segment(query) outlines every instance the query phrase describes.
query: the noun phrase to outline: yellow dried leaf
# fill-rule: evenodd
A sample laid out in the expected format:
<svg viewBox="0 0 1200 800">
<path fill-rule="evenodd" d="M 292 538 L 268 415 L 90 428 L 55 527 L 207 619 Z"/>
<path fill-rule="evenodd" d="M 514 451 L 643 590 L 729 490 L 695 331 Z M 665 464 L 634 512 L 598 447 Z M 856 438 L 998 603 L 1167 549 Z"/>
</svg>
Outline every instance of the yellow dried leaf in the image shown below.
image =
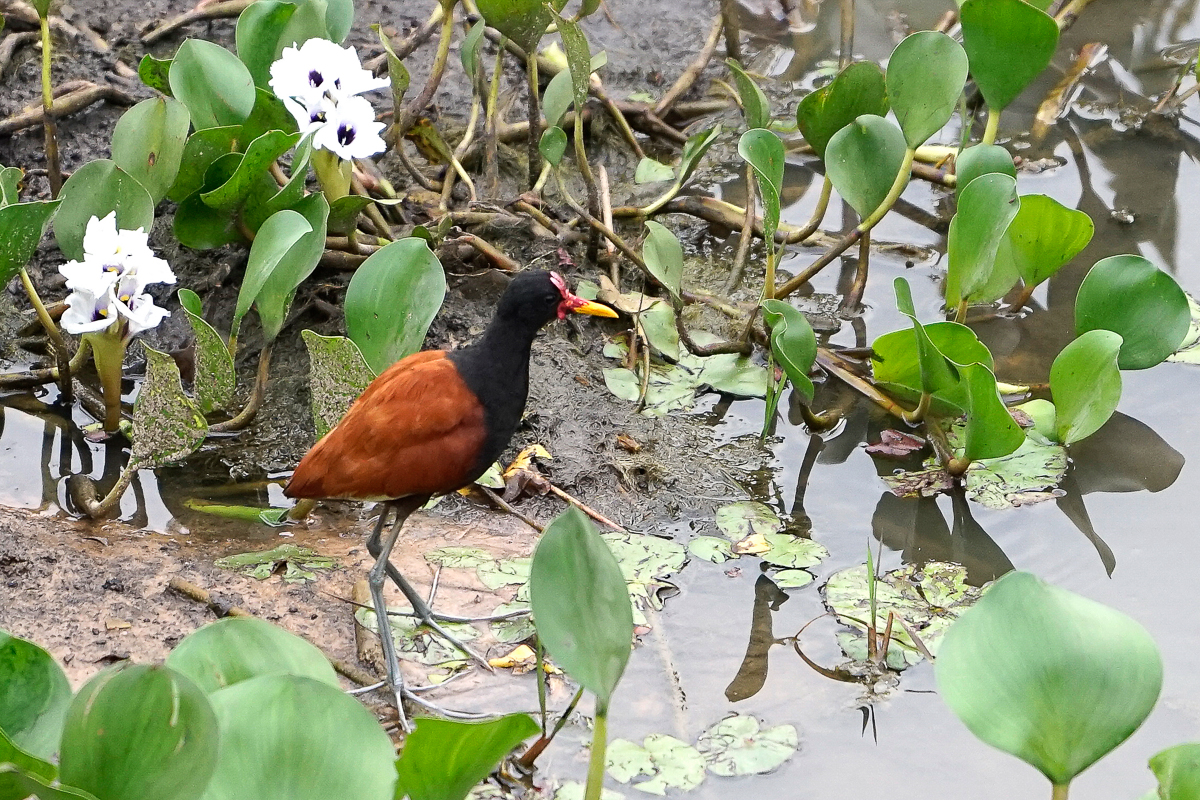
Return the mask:
<svg viewBox="0 0 1200 800">
<path fill-rule="evenodd" d="M 765 535 L 761 533 L 751 535 L 732 545 L 732 552 L 738 555 L 758 555 L 766 552 L 770 549 L 770 545 L 765 538 Z"/>
</svg>

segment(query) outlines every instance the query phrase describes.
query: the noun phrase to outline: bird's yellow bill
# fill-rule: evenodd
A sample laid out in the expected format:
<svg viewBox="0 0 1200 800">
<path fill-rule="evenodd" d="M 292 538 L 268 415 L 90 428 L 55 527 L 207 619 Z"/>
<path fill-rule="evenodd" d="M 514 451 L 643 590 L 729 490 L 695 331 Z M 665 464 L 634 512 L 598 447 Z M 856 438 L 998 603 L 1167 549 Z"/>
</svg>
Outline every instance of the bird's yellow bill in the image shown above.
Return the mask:
<svg viewBox="0 0 1200 800">
<path fill-rule="evenodd" d="M 602 304 L 590 301 L 583 301 L 581 305 L 571 307 L 571 312 L 604 317 L 613 318 L 617 318 L 618 314 L 614 310 L 607 306 Z"/>
</svg>

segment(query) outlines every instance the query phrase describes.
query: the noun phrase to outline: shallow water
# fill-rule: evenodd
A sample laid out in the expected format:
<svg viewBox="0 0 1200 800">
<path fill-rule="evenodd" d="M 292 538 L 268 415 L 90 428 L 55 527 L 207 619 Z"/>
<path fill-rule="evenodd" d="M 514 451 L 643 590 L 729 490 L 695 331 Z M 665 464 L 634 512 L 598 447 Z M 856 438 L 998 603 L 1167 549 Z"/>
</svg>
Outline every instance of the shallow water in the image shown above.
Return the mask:
<svg viewBox="0 0 1200 800">
<path fill-rule="evenodd" d="M 860 446 L 892 423 L 829 383 L 816 401 L 847 404 L 847 420 L 821 442 L 788 418 L 786 397 L 772 443 L 734 477 L 832 552 L 810 586 L 797 590 L 770 616 L 775 637 L 789 636 L 826 611 L 816 588 L 833 572 L 862 563 L 866 546 L 883 544 L 882 570 L 913 560 L 950 559 L 965 562 L 978 582 L 1017 567 L 1130 614 L 1149 629 L 1163 653 L 1167 673 L 1159 706 L 1135 736 L 1075 781 L 1073 797 L 1138 797 L 1153 785 L 1145 761 L 1163 747 L 1195 739 L 1200 728 L 1200 618 L 1191 552 L 1198 527 L 1192 504 L 1200 493 L 1200 424 L 1190 404 L 1200 385 L 1200 367 L 1167 363 L 1145 372 L 1125 372 L 1119 418 L 1075 449 L 1064 498 L 1023 508 L 992 512 L 958 498 L 901 501 L 887 493 L 877 476 L 893 464 L 874 461 Z M 691 795 L 710 799 L 750 790 L 767 796 L 832 798 L 879 793 L 901 798 L 1046 796 L 1046 781 L 1030 768 L 979 743 L 935 695 L 932 669 L 925 662 L 904 672 L 898 687 L 869 700 L 864 686 L 833 681 L 808 668 L 787 645 L 772 647 L 762 690 L 734 703 L 725 694 L 746 653 L 759 568 L 752 557 L 720 565 L 694 559 L 672 580 L 679 586 L 633 658 L 613 704 L 609 735 L 639 741 L 648 733 L 667 732 L 687 741 L 730 712 L 756 715 L 767 725 L 793 723 L 801 733 L 800 752 L 772 775 L 743 779 L 709 779 Z M 1097 232 L 1089 248 L 1034 296 L 1042 308 L 1019 320 L 997 319 L 975 326 L 996 357 L 998 378 L 1011 382 L 1044 382 L 1053 356 L 1073 337 L 1073 296 L 1088 267 L 1108 254 L 1141 253 L 1173 273 L 1188 292 L 1200 296 L 1200 226 L 1189 224 L 1200 205 L 1196 136 L 1200 123 L 1185 117 L 1175 130 L 1158 121 L 1138 131 L 1126 109 L 1145 110 L 1176 74 L 1160 65 L 1159 53 L 1200 37 L 1193 2 L 1095 2 L 1066 37 L 1050 71 L 1009 110 L 1001 123 L 1001 139 L 1027 129 L 1033 110 L 1083 42 L 1105 41 L 1109 58 L 1086 80 L 1076 108 L 1037 145 L 1017 139 L 1012 148 L 1026 159 L 1056 158 L 1062 166 L 1018 178 L 1021 193 L 1044 192 L 1093 216 Z M 102 445 L 90 444 L 49 405 L 53 391 L 36 401 L 28 394 L 0 409 L 0 505 L 53 511 L 65 503 L 63 475 L 77 470 L 113 480 L 121 460 Z M 182 501 L 198 494 L 227 503 L 283 504 L 279 486 L 268 481 L 226 491 L 228 467 L 201 454 L 182 468 L 143 472 L 122 504 L 122 519 L 139 528 L 225 539 L 234 535 L 270 541 L 276 532 L 196 515 Z M 922 319 L 937 319 L 941 309 L 936 258 L 909 266 L 902 258 L 875 254 L 862 322 L 845 326 L 831 341 L 855 345 L 909 324 L 893 307 L 892 278 L 908 277 Z M 810 86 L 809 72 L 837 46 L 836 3 L 821 7 L 813 32 L 792 40 L 774 28 L 756 62 L 759 68 Z M 712 424 L 714 449 L 758 435 L 762 404 L 706 398 L 696 408 Z M 892 48 L 885 17 L 897 3 L 859 3 L 856 53 L 878 60 Z M 876 230 L 875 239 L 943 249 L 945 236 L 904 215 L 890 214 Z M 570 727 L 539 763 L 549 775 L 582 778 L 581 731 Z M 798 159 L 786 176 L 796 200 L 783 212 L 789 222 L 805 222 L 821 185 Z M 829 668 L 844 660 L 833 636 L 837 626 L 829 620 L 813 623 L 801 639 L 808 657 Z M 711 532 L 711 518 L 686 510 L 643 530 L 679 537 Z M 915 183 L 904 196 L 918 210 L 934 214 L 945 204 L 943 193 Z M 899 4 L 916 28 L 931 25 L 943 10 L 940 3 Z M 832 267 L 814 283 L 818 292 L 835 291 L 841 278 Z M 783 266 L 803 267 L 817 252 L 797 250 Z M 1109 218 L 1114 208 L 1133 212 L 1131 225 Z M 842 212 L 835 201 L 825 220 L 833 228 Z M 530 706 L 527 694 L 507 700 L 516 709 Z M 1184 111 L 1200 116 L 1195 98 Z"/>
</svg>

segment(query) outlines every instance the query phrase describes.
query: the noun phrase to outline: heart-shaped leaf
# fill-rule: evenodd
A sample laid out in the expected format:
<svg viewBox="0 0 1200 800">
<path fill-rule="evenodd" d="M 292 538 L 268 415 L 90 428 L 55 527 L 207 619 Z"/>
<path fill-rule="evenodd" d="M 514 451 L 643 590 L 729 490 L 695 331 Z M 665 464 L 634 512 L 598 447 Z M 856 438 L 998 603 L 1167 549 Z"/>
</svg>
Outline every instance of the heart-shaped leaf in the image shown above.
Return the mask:
<svg viewBox="0 0 1200 800">
<path fill-rule="evenodd" d="M 904 135 L 894 124 L 877 115 L 862 115 L 833 135 L 826 150 L 826 174 L 841 197 L 863 218 L 870 216 L 886 199 L 904 162 L 906 149 Z"/>
<path fill-rule="evenodd" d="M 233 399 L 236 385 L 234 365 L 225 342 L 211 325 L 203 319 L 201 301 L 198 295 L 190 289 L 182 288 L 177 291 L 180 304 L 190 323 L 195 337 L 194 342 L 195 363 L 194 392 L 201 413 L 207 414 L 219 409 L 226 408 Z"/>
<path fill-rule="evenodd" d="M 1002 173 L 1016 179 L 1016 168 L 1011 156 L 1005 148 L 990 144 L 978 144 L 964 149 L 958 156 L 955 167 L 956 183 L 956 192 L 960 196 L 963 189 L 975 178 L 988 173 Z"/>
<path fill-rule="evenodd" d="M 10 204 L 0 207 L 0 287 L 5 286 L 32 258 L 62 200 Z"/>
<path fill-rule="evenodd" d="M 646 221 L 647 235 L 643 243 L 643 258 L 650 273 L 675 297 L 679 297 L 684 266 L 682 247 L 674 234 L 664 226 L 652 220 Z"/>
<path fill-rule="evenodd" d="M 935 667 L 939 690 L 946 703 L 978 738 L 1035 766 L 1055 785 L 1063 786 L 1126 739 L 1149 714 L 1159 696 L 1162 680 L 1162 661 L 1152 638 L 1138 623 L 1113 609 L 1046 583 L 1026 572 L 1011 572 L 1001 579 L 946 632 Z"/>
<path fill-rule="evenodd" d="M 773 246 L 775 232 L 778 226 L 780 215 L 780 201 L 785 163 L 785 153 L 781 140 L 772 132 L 762 128 L 754 128 L 744 133 L 739 140 L 738 149 L 739 154 L 754 170 L 763 206 L 764 240 Z"/>
<path fill-rule="evenodd" d="M 808 375 L 815 360 L 817 349 L 816 337 L 805 315 L 793 306 L 783 301 L 771 299 L 762 303 L 764 318 L 771 330 L 771 348 L 775 359 L 783 368 L 789 380 L 807 403 L 811 403 L 814 395 L 814 385 Z"/>
<path fill-rule="evenodd" d="M 997 285 L 992 279 L 997 262 L 997 251 L 1008 227 L 1019 208 L 1015 179 L 1004 173 L 988 173 L 975 179 L 963 190 L 959 200 L 958 211 L 951 221 L 947 249 L 948 265 L 946 285 L 947 303 L 953 305 L 963 299 L 976 302 L 985 302 L 995 299 L 983 291 Z M 1016 275 L 1010 271 L 1005 277 L 1007 284 L 1000 292 L 1001 296 L 1015 283 Z"/>
<path fill-rule="evenodd" d="M 818 157 L 824 160 L 828 144 L 833 135 L 862 115 L 886 116 L 889 107 L 883 70 L 874 62 L 857 62 L 847 66 L 827 85 L 806 95 L 797 106 L 797 125 L 807 143 L 812 146 Z"/>
<path fill-rule="evenodd" d="M 143 344 L 146 360 L 146 374 L 133 410 L 132 457 L 148 468 L 181 461 L 196 450 L 203 442 L 209 427 L 198 406 L 183 392 L 178 366 L 172 357 Z"/>
<path fill-rule="evenodd" d="M 1100 329 L 1086 332 L 1066 346 L 1053 361 L 1050 373 L 1050 384 L 1056 415 L 1056 439 L 1065 446 L 1085 438 L 1099 429 L 1111 416 L 1116 409 L 1122 393 L 1122 380 L 1118 364 L 1122 343 L 1121 335 Z"/>
<path fill-rule="evenodd" d="M 1123 338 L 1118 364 L 1121 369 L 1145 369 L 1160 363 L 1177 350 L 1189 331 L 1191 315 L 1186 295 L 1173 278 L 1141 256 L 1119 255 L 1099 260 L 1088 273 L 1078 291 L 1075 309 L 1076 333 L 1099 329 L 1111 330 Z"/>
<path fill-rule="evenodd" d="M 1056 21 L 1043 11 L 1022 0 L 965 0 L 960 9 L 963 45 L 969 59 L 971 75 L 992 112 L 999 113 L 1047 67 L 1057 47 L 1059 31 Z"/>
<path fill-rule="evenodd" d="M 597 702 L 606 707 L 623 673 L 630 654 L 633 632 L 633 616 L 628 590 L 617 561 L 588 518 L 576 508 L 570 507 L 546 528 L 534 552 L 529 582 L 531 604 L 538 636 L 554 661 L 582 686 L 596 695 Z"/>
<path fill-rule="evenodd" d="M 231 327 L 230 341 L 236 341 L 242 318 L 247 314 L 278 264 L 301 238 L 313 230 L 311 223 L 300 212 L 285 210 L 275 214 L 262 225 L 252 244 L 243 281 L 239 291 Z"/>
<path fill-rule="evenodd" d="M 952 116 L 968 74 L 968 58 L 962 47 L 951 37 L 937 31 L 921 31 L 910 35 L 898 44 L 889 58 L 886 75 L 888 100 L 903 132 L 908 147 L 915 149 L 940 130 Z"/>
<path fill-rule="evenodd" d="M 164 198 L 175 181 L 181 164 L 189 127 L 190 118 L 186 108 L 173 98 L 150 98 L 142 101 L 124 113 L 115 127 L 112 139 L 112 161 L 142 184 L 156 204 Z"/>
<path fill-rule="evenodd" d="M 875 382 L 897 396 L 914 402 L 922 393 L 921 358 L 916 328 L 885 333 L 872 343 L 872 370 Z M 981 363 L 991 368 L 993 362 L 991 354 L 970 328 L 956 323 L 943 321 L 921 326 L 925 335 L 934 348 L 952 362 L 959 364 Z M 961 384 L 956 383 L 933 394 L 934 408 L 939 413 L 954 415 L 965 413 L 967 399 L 965 389 Z"/>
<path fill-rule="evenodd" d="M 1017 272 L 1027 286 L 1033 286 L 1044 282 L 1086 247 L 1095 232 L 1093 222 L 1085 212 L 1068 208 L 1046 195 L 1035 194 L 1020 196 L 1021 207 L 1008 228 L 1007 237 L 1009 245 L 1008 251 Z"/>
<path fill-rule="evenodd" d="M 339 684 L 337 676 L 328 660 L 318 648 L 306 640 L 266 621 L 251 617 L 228 617 L 209 624 L 186 636 L 167 658 L 166 665 L 193 680 L 200 689 L 209 694 L 242 681 L 263 675 L 293 675 L 307 677 L 337 688 Z"/>
<path fill-rule="evenodd" d="M 355 272 L 346 293 L 345 308 L 347 334 L 358 346 L 371 369 L 378 374 L 396 361 L 420 349 L 432 320 L 440 308 L 446 292 L 446 280 L 441 264 L 422 239 L 410 237 L 392 243 L 372 254 Z"/>
<path fill-rule="evenodd" d="M 59 198 L 62 202 L 54 218 L 54 234 L 60 249 L 69 259 L 83 260 L 83 239 L 87 224 L 92 217 L 103 218 L 115 210 L 117 227 L 124 230 L 142 229 L 149 232 L 154 221 L 154 200 L 138 181 L 109 160 L 99 159 L 83 165 L 64 183 Z"/>
<path fill-rule="evenodd" d="M 407 797 L 411 800 L 463 800 L 474 786 L 484 779 L 513 748 L 538 731 L 538 724 L 527 714 L 511 714 L 487 722 L 475 723 L 429 718 L 417 718 L 414 731 L 408 737 L 396 767 L 398 778 L 396 797 Z"/>
<path fill-rule="evenodd" d="M 198 131 L 209 128 L 242 124 L 251 113 L 255 102 L 254 81 L 248 69 L 235 55 L 219 45 L 203 40 L 189 38 L 181 45 L 174 58 L 169 75 L 171 93 L 188 108 L 194 128 Z"/>
</svg>

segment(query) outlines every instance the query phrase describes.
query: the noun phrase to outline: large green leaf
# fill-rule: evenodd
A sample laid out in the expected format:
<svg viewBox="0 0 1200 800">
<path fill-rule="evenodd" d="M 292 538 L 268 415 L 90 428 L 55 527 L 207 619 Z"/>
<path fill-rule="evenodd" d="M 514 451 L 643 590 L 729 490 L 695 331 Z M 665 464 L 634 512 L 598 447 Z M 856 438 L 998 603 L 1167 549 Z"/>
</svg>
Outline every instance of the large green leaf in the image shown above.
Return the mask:
<svg viewBox="0 0 1200 800">
<path fill-rule="evenodd" d="M 12 771 L 0 769 L 0 800 L 23 800 L 35 790 L 29 788 L 28 780 L 38 780 L 53 781 L 57 774 L 57 769 L 54 764 L 15 745 L 0 727 L 0 765 L 11 766 Z M 61 713 L 58 720 L 61 724 Z M 52 749 L 57 749 L 56 743 Z M 66 701 L 70 699 L 68 694 Z"/>
<path fill-rule="evenodd" d="M 643 258 L 649 271 L 673 296 L 678 297 L 680 292 L 684 264 L 682 248 L 676 236 L 671 231 L 661 224 L 652 220 L 646 220 L 647 235 L 643 243 Z"/>
<path fill-rule="evenodd" d="M 739 154 L 754 170 L 763 206 L 764 238 L 772 247 L 780 216 L 780 201 L 785 163 L 785 153 L 781 140 L 772 132 L 762 128 L 754 128 L 744 133 L 739 140 L 738 149 Z"/>
<path fill-rule="evenodd" d="M 41 800 L 98 800 L 94 796 L 80 789 L 64 786 L 53 786 L 52 778 L 16 763 L 5 763 L 6 759 L 0 758 L 0 791 L 11 787 L 11 797 L 18 800 L 36 795 Z"/>
<path fill-rule="evenodd" d="M 1018 274 L 1027 286 L 1037 285 L 1046 280 L 1087 246 L 1094 232 L 1093 222 L 1085 212 L 1067 208 L 1049 196 L 1036 194 L 1020 196 L 1020 208 L 1008 228 L 1007 237 L 1009 246 L 1007 251 Z"/>
<path fill-rule="evenodd" d="M 478 8 L 488 25 L 498 30 L 527 53 L 533 52 L 544 35 L 546 29 L 552 20 L 552 15 L 541 0 L 483 0 L 477 4 Z M 555 0 L 551 4 L 557 10 L 561 10 L 566 0 Z"/>
<path fill-rule="evenodd" d="M 1189 743 L 1175 746 L 1159 752 L 1149 760 L 1149 765 L 1158 782 L 1158 790 L 1156 795 L 1150 795 L 1158 800 L 1192 800 L 1200 796 L 1200 743 Z"/>
<path fill-rule="evenodd" d="M 279 130 L 273 130 L 263 134 L 251 142 L 237 167 L 227 181 L 214 189 L 201 193 L 201 199 L 212 208 L 227 213 L 231 212 L 244 202 L 260 177 L 266 174 L 276 158 L 290 150 L 301 139 L 298 133 L 289 134 Z"/>
<path fill-rule="evenodd" d="M 1012 157 L 1005 148 L 992 144 L 979 144 L 963 149 L 955 162 L 956 192 L 960 197 L 963 189 L 972 181 L 979 176 L 991 173 L 1004 173 L 1015 179 L 1016 169 Z"/>
<path fill-rule="evenodd" d="M 358 800 L 391 800 L 396 780 L 393 745 L 373 714 L 355 699 L 327 683 L 296 675 L 262 675 L 239 682 L 209 695 L 220 729 L 221 747 L 216 770 L 204 796 L 205 800 L 326 800 L 333 798 L 354 798 Z"/>
<path fill-rule="evenodd" d="M 167 195 L 169 199 L 179 203 L 204 188 L 207 173 L 211 165 L 220 158 L 237 150 L 241 133 L 241 126 L 235 125 L 225 127 L 211 128 L 195 132 L 189 137 L 185 146 L 179 171 L 173 185 Z"/>
<path fill-rule="evenodd" d="M 783 368 L 788 378 L 807 404 L 813 400 L 814 386 L 808 374 L 815 360 L 817 349 L 816 337 L 805 315 L 793 306 L 783 301 L 770 299 L 762 303 L 763 315 L 771 331 L 771 348 L 775 359 Z"/>
<path fill-rule="evenodd" d="M 764 92 L 735 59 L 727 58 L 725 62 L 733 74 L 748 129 L 767 128 L 771 120 L 770 104 Z"/>
<path fill-rule="evenodd" d="M 188 132 L 190 119 L 186 106 L 170 97 L 144 99 L 123 114 L 115 127 L 112 138 L 112 159 L 115 164 L 138 181 L 148 192 L 155 204 L 164 198 L 175 181 L 180 168 Z"/>
<path fill-rule="evenodd" d="M 291 213 L 299 213 L 308 223 L 311 228 L 292 244 L 270 271 L 255 298 L 254 302 L 263 330 L 265 341 L 272 341 L 277 337 L 286 320 L 287 314 L 298 287 L 315 269 L 324 251 L 329 205 L 322 194 L 315 193 L 304 198 Z"/>
<path fill-rule="evenodd" d="M 862 115 L 886 116 L 889 107 L 883 70 L 874 62 L 857 62 L 847 66 L 827 85 L 806 95 L 797 106 L 797 124 L 806 141 L 823 161 L 828 144 L 833 135 Z"/>
<path fill-rule="evenodd" d="M 83 260 L 83 239 L 87 224 L 92 217 L 103 218 L 115 210 L 118 229 L 130 230 L 140 228 L 148 232 L 152 228 L 154 217 L 154 201 L 145 188 L 133 177 L 121 169 L 111 160 L 99 159 L 82 166 L 64 183 L 59 198 L 63 202 L 54 218 L 54 234 L 60 249 L 67 257 L 76 260 Z"/>
<path fill-rule="evenodd" d="M 1046 68 L 1054 54 L 1059 39 L 1059 28 L 1052 17 L 1023 0 L 965 0 L 960 9 L 963 44 L 969 60 L 971 75 L 993 113 L 999 113 Z"/>
<path fill-rule="evenodd" d="M 267 88 L 270 77 L 270 66 L 278 56 L 277 44 L 297 8 L 296 4 L 282 0 L 256 0 L 238 16 L 235 37 L 237 55 L 246 66 L 255 85 L 260 88 Z"/>
<path fill-rule="evenodd" d="M 1153 640 L 1143 627 L 1124 614 L 1060 588 L 1049 585 L 1027 572 L 1005 574 L 945 635 L 935 667 L 939 690 L 944 700 L 974 734 L 987 743 L 1030 763 L 1061 787 L 1126 739 L 1151 712 L 1162 686 L 1162 661 Z"/>
<path fill-rule="evenodd" d="M 187 316 L 193 330 L 195 359 L 194 380 L 194 392 L 199 409 L 204 415 L 226 407 L 233 399 L 236 386 L 236 376 L 233 362 L 225 342 L 212 326 L 203 319 L 201 299 L 191 289 L 181 288 L 177 293 L 181 307 Z"/>
<path fill-rule="evenodd" d="M 378 374 L 396 361 L 419 350 L 431 323 L 445 297 L 446 283 L 442 266 L 423 239 L 408 237 L 392 243 L 372 254 L 355 272 L 346 293 L 345 308 L 347 334 L 359 348 L 371 369 Z"/>
<path fill-rule="evenodd" d="M 877 115 L 862 115 L 833 135 L 829 142 L 825 157 L 826 174 L 841 197 L 854 208 L 861 218 L 866 218 L 879 207 L 888 195 L 905 160 L 906 146 L 903 133 L 892 123 Z"/>
<path fill-rule="evenodd" d="M 963 48 L 951 37 L 937 31 L 921 31 L 910 35 L 898 44 L 889 58 L 886 75 L 888 100 L 896 116 L 908 147 L 915 149 L 943 127 L 952 116 L 968 73 L 968 60 Z"/>
<path fill-rule="evenodd" d="M 586 515 L 573 506 L 556 518 L 545 530 L 534 553 L 529 581 L 531 606 L 539 638 L 554 661 L 582 686 L 596 695 L 598 703 L 606 706 L 623 673 L 630 654 L 633 632 L 632 606 L 619 564 Z"/>
<path fill-rule="evenodd" d="M 916 328 L 910 328 L 883 334 L 872 343 L 872 370 L 875 382 L 903 399 L 916 400 L 922 392 L 921 355 Z M 955 363 L 981 363 L 990 368 L 993 362 L 991 354 L 970 328 L 953 322 L 939 321 L 922 326 L 925 335 L 934 348 Z M 965 387 L 957 382 L 934 393 L 934 408 L 942 413 L 964 414 L 967 400 Z M 943 408 L 938 402 L 949 404 Z"/>
<path fill-rule="evenodd" d="M 81 788 L 104 800 L 193 800 L 202 796 L 217 763 L 218 739 L 217 720 L 206 696 L 191 680 L 166 667 L 124 664 L 102 671 L 81 689 L 68 710 L 62 738 L 60 780 L 68 786 Z"/>
<path fill-rule="evenodd" d="M 1105 330 L 1092 330 L 1083 334 L 1065 347 L 1054 360 L 1050 373 L 1050 387 L 1054 402 L 1056 422 L 1056 440 L 1067 445 L 1085 438 L 1099 429 L 1111 416 L 1116 409 L 1122 393 L 1122 379 L 1118 365 L 1119 355 L 1122 349 L 1121 335 Z"/>
<path fill-rule="evenodd" d="M 61 200 L 12 203 L 0 208 L 0 288 L 4 287 L 32 258 Z"/>
<path fill-rule="evenodd" d="M 1121 369 L 1145 369 L 1160 363 L 1177 350 L 1189 331 L 1191 317 L 1187 297 L 1174 279 L 1141 256 L 1119 255 L 1099 260 L 1087 274 L 1078 291 L 1075 309 L 1075 322 L 1077 334 L 1102 328 L 1120 334 L 1123 340 L 1118 363 Z"/>
<path fill-rule="evenodd" d="M 183 392 L 178 365 L 170 355 L 144 345 L 146 361 L 146 374 L 133 410 L 132 433 L 132 456 L 148 468 L 178 462 L 194 452 L 203 442 L 208 430 L 207 422 L 196 403 Z"/>
<path fill-rule="evenodd" d="M 997 252 L 1009 225 L 1019 208 L 1015 179 L 1004 173 L 988 173 L 973 180 L 960 194 L 957 214 L 951 220 L 947 249 L 948 266 L 946 284 L 947 302 L 952 305 L 963 299 L 976 302 L 986 302 L 997 298 L 988 295 L 999 291 L 1001 296 L 1015 283 L 1016 275 L 1010 271 L 1002 282 L 992 281 L 997 262 Z M 1001 289 L 995 288 L 1005 281 L 1008 285 Z"/>
<path fill-rule="evenodd" d="M 398 778 L 395 797 L 399 800 L 406 796 L 411 800 L 463 800 L 474 786 L 486 777 L 511 750 L 540 728 L 528 714 L 512 714 L 482 723 L 472 723 L 430 718 L 417 718 L 414 732 L 407 737 L 401 756 L 396 763 Z"/>
<path fill-rule="evenodd" d="M 242 681 L 259 676 L 280 674 L 304 676 L 334 687 L 339 687 L 338 678 L 328 660 L 318 648 L 306 640 L 266 621 L 250 617 L 229 617 L 208 624 L 184 638 L 167 658 L 166 665 L 189 677 L 204 691 L 209 694 Z"/>
<path fill-rule="evenodd" d="M 955 365 L 947 357 L 931 340 L 924 326 L 916 316 L 910 288 L 906 279 L 898 277 L 894 282 L 894 289 L 898 308 L 912 323 L 915 337 L 921 392 L 931 394 L 945 391 L 959 384 L 960 377 Z"/>
<path fill-rule="evenodd" d="M 41 759 L 49 759 L 57 751 L 65 713 L 72 694 L 70 686 L 61 668 L 45 650 L 33 643 L 13 636 L 0 629 L 0 732 L 7 735 L 12 744 Z"/>
<path fill-rule="evenodd" d="M 1025 439 L 1025 434 L 1007 410 L 997 389 L 995 377 L 989 368 L 980 363 L 958 366 L 958 371 L 967 390 L 966 421 L 964 457 L 969 461 L 1007 456 L 1017 450 Z"/>
<path fill-rule="evenodd" d="M 235 339 L 241 321 L 254 303 L 273 272 L 295 244 L 304 236 L 314 230 L 311 224 L 300 212 L 285 210 L 276 213 L 262 225 L 251 247 L 246 269 L 235 307 L 230 337 Z"/>
<path fill-rule="evenodd" d="M 187 107 L 194 127 L 197 131 L 215 127 L 237 125 L 245 121 L 253 109 L 255 101 L 254 81 L 246 66 L 232 53 L 219 45 L 203 40 L 189 38 L 181 45 L 174 58 L 169 75 L 169 81 L 172 94 Z"/>
</svg>

